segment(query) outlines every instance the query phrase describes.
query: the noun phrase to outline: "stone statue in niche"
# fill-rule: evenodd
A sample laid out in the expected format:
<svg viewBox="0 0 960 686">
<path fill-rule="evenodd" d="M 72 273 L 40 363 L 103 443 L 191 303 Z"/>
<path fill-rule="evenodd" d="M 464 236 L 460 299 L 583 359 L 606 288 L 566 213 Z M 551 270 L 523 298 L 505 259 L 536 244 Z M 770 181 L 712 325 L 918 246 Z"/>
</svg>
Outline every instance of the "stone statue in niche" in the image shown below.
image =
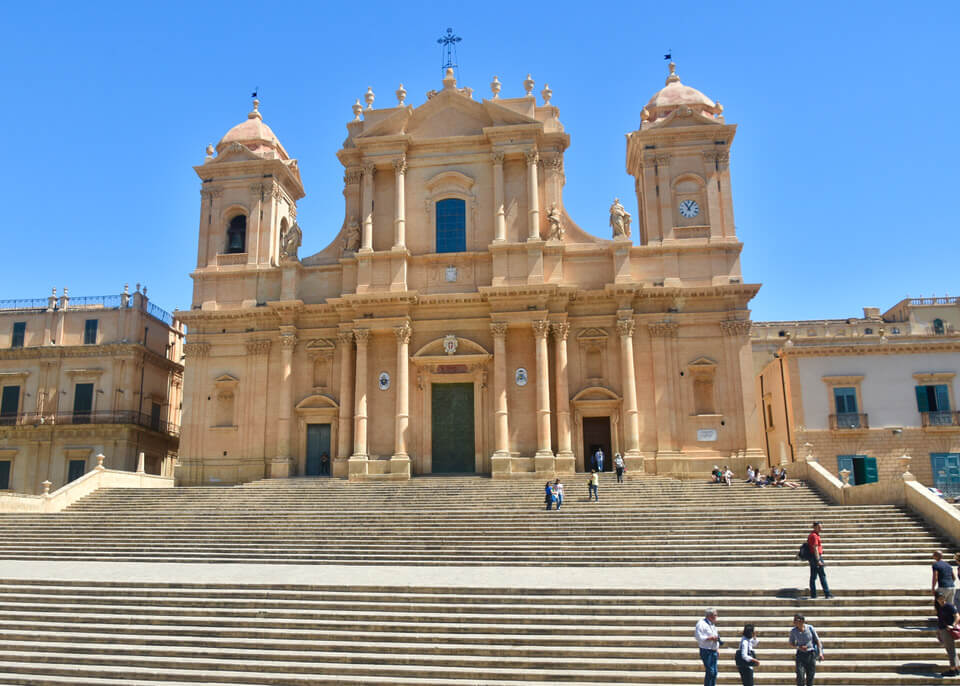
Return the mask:
<svg viewBox="0 0 960 686">
<path fill-rule="evenodd" d="M 361 234 L 358 219 L 354 218 L 350 222 L 349 227 L 344 242 L 344 252 L 355 252 L 360 248 L 361 238 Z"/>
<path fill-rule="evenodd" d="M 563 240 L 565 233 L 565 229 L 563 226 L 561 215 L 555 203 L 553 204 L 548 211 L 546 216 L 550 228 L 548 238 L 551 240 Z"/>
<path fill-rule="evenodd" d="M 631 233 L 630 223 L 631 221 L 631 216 L 620 203 L 618 198 L 616 198 L 610 209 L 610 225 L 613 231 L 613 237 L 621 236 L 630 237 Z"/>
<path fill-rule="evenodd" d="M 302 242 L 302 231 L 299 226 L 295 221 L 292 226 L 281 234 L 280 239 L 280 255 L 281 261 L 296 261 L 298 258 L 298 250 Z"/>
</svg>

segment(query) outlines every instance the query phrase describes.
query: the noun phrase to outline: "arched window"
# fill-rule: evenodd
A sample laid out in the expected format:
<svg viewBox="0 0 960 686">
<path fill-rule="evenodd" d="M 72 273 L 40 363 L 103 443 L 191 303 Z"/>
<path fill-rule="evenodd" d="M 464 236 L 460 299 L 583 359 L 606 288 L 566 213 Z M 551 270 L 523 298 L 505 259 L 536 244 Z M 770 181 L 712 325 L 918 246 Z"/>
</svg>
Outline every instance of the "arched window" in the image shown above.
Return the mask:
<svg viewBox="0 0 960 686">
<path fill-rule="evenodd" d="M 463 199 L 447 198 L 436 202 L 436 252 L 440 253 L 449 252 L 466 252 L 466 204 Z"/>
<path fill-rule="evenodd" d="M 238 215 L 230 220 L 229 226 L 227 232 L 227 240 L 226 253 L 244 253 L 246 250 L 245 242 L 246 226 L 246 215 Z"/>
<path fill-rule="evenodd" d="M 934 334 L 938 335 L 942 335 L 945 333 L 945 329 L 943 320 L 939 318 L 933 319 L 933 330 Z"/>
</svg>

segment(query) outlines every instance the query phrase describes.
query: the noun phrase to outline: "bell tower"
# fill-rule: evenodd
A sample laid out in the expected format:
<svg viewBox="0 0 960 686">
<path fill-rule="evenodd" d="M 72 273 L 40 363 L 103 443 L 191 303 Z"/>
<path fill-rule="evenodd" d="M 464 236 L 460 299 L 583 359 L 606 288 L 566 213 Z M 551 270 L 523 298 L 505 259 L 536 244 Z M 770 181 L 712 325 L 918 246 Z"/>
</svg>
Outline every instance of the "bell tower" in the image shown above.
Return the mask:
<svg viewBox="0 0 960 686">
<path fill-rule="evenodd" d="M 722 106 L 695 89 L 681 83 L 675 64 L 671 62 L 665 86 L 653 96 L 642 111 L 640 129 L 628 134 L 627 155 L 627 171 L 634 177 L 638 205 L 640 242 L 645 245 L 664 245 L 691 243 L 698 240 L 712 246 L 740 246 L 735 233 L 729 170 L 729 151 L 737 126 L 725 124 Z M 716 285 L 740 281 L 739 253 L 737 249 L 735 258 L 725 261 L 711 260 L 711 280 Z"/>
<path fill-rule="evenodd" d="M 202 198 L 193 307 L 218 299 L 211 284 L 209 294 L 203 289 L 209 281 L 201 277 L 207 272 L 264 270 L 278 267 L 282 257 L 281 237 L 294 228 L 296 221 L 296 201 L 305 196 L 296 159 L 291 158 L 272 131 L 263 121 L 258 102 L 256 98 L 246 120 L 231 129 L 216 146 L 208 146 L 204 163 L 194 168 L 202 182 L 201 194 Z M 241 299 L 244 303 L 261 301 L 260 293 L 244 293 Z"/>
</svg>

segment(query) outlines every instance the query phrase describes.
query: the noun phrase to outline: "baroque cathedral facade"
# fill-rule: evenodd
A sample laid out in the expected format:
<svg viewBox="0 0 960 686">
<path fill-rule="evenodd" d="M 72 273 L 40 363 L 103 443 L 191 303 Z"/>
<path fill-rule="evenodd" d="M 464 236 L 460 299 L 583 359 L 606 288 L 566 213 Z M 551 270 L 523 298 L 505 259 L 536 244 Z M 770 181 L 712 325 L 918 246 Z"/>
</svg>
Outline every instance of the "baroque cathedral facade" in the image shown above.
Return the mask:
<svg viewBox="0 0 960 686">
<path fill-rule="evenodd" d="M 628 471 L 678 475 L 763 459 L 763 438 L 755 400 L 748 304 L 760 286 L 742 282 L 739 242 L 735 232 L 728 160 L 736 126 L 725 122 L 720 105 L 680 81 L 672 64 L 666 84 L 644 107 L 639 128 L 627 135 L 626 170 L 635 180 L 638 216 L 634 218 L 614 199 L 608 227 L 581 227 L 564 210 L 564 153 L 570 142 L 546 87 L 539 103 L 528 75 L 523 97 L 503 98 L 495 77 L 490 98 L 479 100 L 448 71 L 441 88 L 413 107 L 401 85 L 394 107 L 374 108 L 372 91 L 357 105 L 338 157 L 344 167 L 344 221 L 332 244 L 314 255 L 302 255 L 296 202 L 305 195 L 298 166 L 263 120 L 257 102 L 245 121 L 231 129 L 198 167 L 202 200 L 192 306 L 176 315 L 189 326 L 178 478 L 182 484 L 237 483 L 261 478 L 327 474 L 354 479 L 401 479 L 428 473 L 481 473 L 497 478 L 547 477 L 589 470 L 589 457 L 596 449 L 623 454 Z"/>
</svg>

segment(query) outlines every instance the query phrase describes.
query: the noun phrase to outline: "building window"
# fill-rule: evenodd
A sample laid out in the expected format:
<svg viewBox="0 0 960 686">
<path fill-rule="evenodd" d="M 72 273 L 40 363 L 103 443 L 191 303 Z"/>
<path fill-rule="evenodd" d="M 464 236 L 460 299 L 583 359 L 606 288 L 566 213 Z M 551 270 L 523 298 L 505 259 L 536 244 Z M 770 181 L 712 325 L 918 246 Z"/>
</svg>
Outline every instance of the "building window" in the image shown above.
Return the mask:
<svg viewBox="0 0 960 686">
<path fill-rule="evenodd" d="M 98 324 L 98 320 L 94 319 L 85 320 L 84 335 L 84 344 L 92 345 L 97 343 Z"/>
<path fill-rule="evenodd" d="M 153 430 L 160 431 L 161 423 L 161 414 L 162 408 L 161 404 L 152 401 L 151 408 L 151 414 L 150 425 Z"/>
<path fill-rule="evenodd" d="M 68 482 L 71 482 L 83 476 L 86 470 L 86 460 L 80 459 L 70 459 L 68 467 Z"/>
<path fill-rule="evenodd" d="M 24 346 L 26 322 L 15 322 L 13 325 L 11 344 L 11 348 L 19 348 Z"/>
<path fill-rule="evenodd" d="M 466 204 L 464 200 L 453 198 L 448 198 L 436 202 L 436 249 L 437 253 L 454 252 L 464 252 L 466 248 Z"/>
<path fill-rule="evenodd" d="M 767 428 L 771 430 L 775 428 L 774 424 L 773 409 L 772 404 L 768 403 L 766 406 Z"/>
<path fill-rule="evenodd" d="M 20 385 L 14 386 L 4 386 L 0 398 L 0 426 L 5 425 L 11 425 L 15 424 L 19 409 L 20 389 Z"/>
<path fill-rule="evenodd" d="M 246 250 L 245 242 L 246 236 L 246 215 L 238 215 L 230 220 L 229 226 L 227 232 L 227 242 L 226 253 L 244 253 Z"/>
<path fill-rule="evenodd" d="M 945 328 L 943 320 L 939 318 L 933 319 L 933 333 L 936 335 L 945 335 Z"/>
<path fill-rule="evenodd" d="M 836 426 L 842 428 L 860 428 L 861 423 L 857 403 L 857 389 L 854 387 L 834 387 L 833 389 L 836 419 L 835 417 Z"/>
<path fill-rule="evenodd" d="M 94 391 L 94 383 L 76 383 L 74 393 L 73 416 L 73 423 L 77 424 L 86 423 L 90 423 L 90 416 L 92 411 Z"/>
<path fill-rule="evenodd" d="M 892 327 L 891 329 L 891 333 L 895 335 L 900 334 L 900 329 L 897 327 Z"/>
<path fill-rule="evenodd" d="M 872 335 L 874 332 L 872 328 L 865 328 L 864 333 L 866 335 Z"/>
<path fill-rule="evenodd" d="M 919 385 L 915 387 L 918 409 L 921 414 L 923 426 L 956 426 L 959 418 L 951 410 L 948 384 L 932 384 L 930 385 Z"/>
<path fill-rule="evenodd" d="M 874 483 L 878 481 L 878 470 L 876 458 L 870 457 L 863 455 L 838 455 L 837 459 L 838 463 L 838 473 L 844 469 L 849 472 L 849 483 L 852 485 L 859 485 L 869 483 Z"/>
<path fill-rule="evenodd" d="M 0 461 L 0 490 L 8 490 L 10 487 L 10 483 L 11 461 L 7 460 Z"/>
</svg>

